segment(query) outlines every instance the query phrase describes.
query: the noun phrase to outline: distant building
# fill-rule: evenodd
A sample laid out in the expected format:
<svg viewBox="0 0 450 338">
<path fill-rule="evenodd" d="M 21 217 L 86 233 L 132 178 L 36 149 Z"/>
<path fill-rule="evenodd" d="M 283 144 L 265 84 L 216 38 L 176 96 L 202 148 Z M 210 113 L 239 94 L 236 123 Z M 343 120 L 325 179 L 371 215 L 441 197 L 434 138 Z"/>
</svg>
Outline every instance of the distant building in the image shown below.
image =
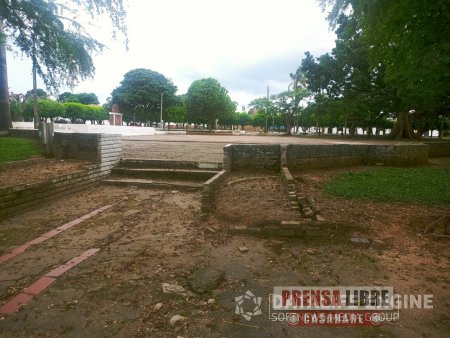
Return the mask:
<svg viewBox="0 0 450 338">
<path fill-rule="evenodd" d="M 113 111 L 109 112 L 109 122 L 111 126 L 122 126 L 123 124 L 123 113 L 122 115 L 119 111 L 119 108 L 117 104 L 115 104 L 112 106 L 112 110 Z"/>
</svg>

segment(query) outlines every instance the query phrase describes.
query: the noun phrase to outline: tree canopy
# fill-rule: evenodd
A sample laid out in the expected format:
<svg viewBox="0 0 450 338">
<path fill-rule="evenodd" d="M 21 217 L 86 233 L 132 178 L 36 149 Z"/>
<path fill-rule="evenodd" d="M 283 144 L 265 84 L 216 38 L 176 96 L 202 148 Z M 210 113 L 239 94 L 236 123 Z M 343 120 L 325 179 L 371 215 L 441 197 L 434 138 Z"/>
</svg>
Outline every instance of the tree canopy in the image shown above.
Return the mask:
<svg viewBox="0 0 450 338">
<path fill-rule="evenodd" d="M 144 121 L 155 122 L 160 120 L 161 96 L 163 94 L 163 108 L 164 112 L 172 106 L 177 104 L 178 101 L 175 95 L 177 88 L 172 82 L 163 75 L 155 71 L 141 68 L 132 70 L 126 73 L 119 87 L 115 88 L 111 95 L 110 104 L 117 104 L 124 115 L 124 120 L 129 121 L 146 122 Z"/>
<path fill-rule="evenodd" d="M 211 78 L 206 78 L 204 79 L 196 80 L 190 86 L 186 95 L 186 102 L 188 118 L 189 122 L 202 123 L 207 123 L 211 131 L 216 125 L 216 120 L 220 119 L 224 120 L 232 116 L 236 109 L 237 104 L 231 100 L 226 89 L 215 79 Z"/>
<path fill-rule="evenodd" d="M 336 69 L 340 69 L 339 61 L 346 55 L 353 57 L 353 62 L 359 62 L 359 70 L 367 69 L 361 73 L 352 71 L 353 78 L 344 80 L 351 84 L 356 83 L 358 90 L 354 91 L 347 87 L 343 94 L 343 98 L 350 98 L 357 93 L 353 102 L 359 101 L 362 106 L 357 109 L 361 111 L 378 111 L 395 113 L 398 122 L 393 131 L 393 137 L 414 137 L 411 124 L 420 132 L 420 122 L 441 115 L 448 115 L 450 111 L 450 38 L 450 7 L 447 0 L 432 0 L 428 1 L 412 0 L 399 0 L 395 1 L 381 0 L 319 0 L 324 9 L 329 11 L 329 19 L 331 27 L 336 30 L 339 38 L 337 43 L 335 56 L 338 63 Z M 365 94 L 364 98 L 359 94 Z"/>
<path fill-rule="evenodd" d="M 98 105 L 99 101 L 97 95 L 94 93 L 76 93 L 64 92 L 58 96 L 58 101 L 61 102 L 76 102 L 87 105 L 91 104 L 94 105 Z"/>
<path fill-rule="evenodd" d="M 6 55 L 5 51 L 7 42 L 17 47 L 23 54 L 31 59 L 36 70 L 48 88 L 56 91 L 60 86 L 65 85 L 72 87 L 80 81 L 94 74 L 95 69 L 91 55 L 102 50 L 103 46 L 78 20 L 80 15 L 85 14 L 92 16 L 105 14 L 109 15 L 115 31 L 126 33 L 124 0 L 93 0 L 79 1 L 35 0 L 31 1 L 17 0 L 15 1 L 0 1 L 0 64 L 0 130 L 11 127 L 8 101 Z"/>
</svg>

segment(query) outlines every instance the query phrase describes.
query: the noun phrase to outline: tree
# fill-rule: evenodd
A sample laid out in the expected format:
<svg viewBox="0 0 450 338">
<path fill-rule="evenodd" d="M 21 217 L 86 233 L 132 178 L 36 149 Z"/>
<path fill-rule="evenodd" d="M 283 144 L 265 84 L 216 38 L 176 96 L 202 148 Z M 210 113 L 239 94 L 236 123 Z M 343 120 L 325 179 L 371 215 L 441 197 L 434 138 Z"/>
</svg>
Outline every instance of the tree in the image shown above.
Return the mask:
<svg viewBox="0 0 450 338">
<path fill-rule="evenodd" d="M 43 99 L 47 99 L 48 97 L 48 95 L 46 91 L 40 88 L 37 88 L 36 91 L 36 96 L 39 98 Z M 34 96 L 34 90 L 32 89 L 26 92 L 24 96 L 25 100 L 28 100 L 33 98 Z"/>
<path fill-rule="evenodd" d="M 0 1 L 0 131 L 11 128 L 8 94 L 6 57 L 6 35 L 8 35 L 8 40 L 33 61 L 33 67 L 49 89 L 55 90 L 62 85 L 73 86 L 80 81 L 92 75 L 95 70 L 91 54 L 102 50 L 103 46 L 100 42 L 93 38 L 76 19 L 80 13 L 88 13 L 92 18 L 96 15 L 108 14 L 115 29 L 125 34 L 126 30 L 123 0 L 96 0 L 78 1 L 36 0 L 30 1 Z"/>
<path fill-rule="evenodd" d="M 90 104 L 94 105 L 98 105 L 99 101 L 97 95 L 94 93 L 81 93 L 75 94 L 77 93 L 64 92 L 58 96 L 58 101 L 61 102 L 76 102 L 88 105 Z"/>
<path fill-rule="evenodd" d="M 240 112 L 242 113 L 236 113 L 236 120 L 237 124 L 239 124 L 244 131 L 245 127 L 251 124 L 251 118 L 249 114 L 245 112 Z"/>
<path fill-rule="evenodd" d="M 3 21 L 0 16 L 0 130 L 7 130 L 12 128 L 12 123 L 10 111 L 9 92 L 7 71 L 6 50 L 6 35 L 3 33 L 4 31 Z"/>
<path fill-rule="evenodd" d="M 186 97 L 187 112 L 189 121 L 195 121 L 195 119 L 201 119 L 206 120 L 211 131 L 216 125 L 216 120 L 221 118 L 223 119 L 233 114 L 236 108 L 236 103 L 231 100 L 226 89 L 215 79 L 211 78 L 207 78 L 194 81 L 189 88 Z"/>
<path fill-rule="evenodd" d="M 132 70 L 126 73 L 119 87 L 115 88 L 111 95 L 111 103 L 119 106 L 120 110 L 124 115 L 124 120 L 129 121 L 148 122 L 152 123 L 160 120 L 160 116 L 161 100 L 163 100 L 163 109 L 166 110 L 178 102 L 175 95 L 177 88 L 172 82 L 163 75 L 155 71 L 141 68 Z"/>
<path fill-rule="evenodd" d="M 350 0 L 321 0 L 322 6 L 330 8 L 329 17 L 330 25 L 334 28 L 338 25 L 341 17 L 350 15 L 357 24 L 357 28 L 370 47 L 370 62 L 372 66 L 381 65 L 383 69 L 383 78 L 386 83 L 395 92 L 397 99 L 397 123 L 392 132 L 392 138 L 415 138 L 411 125 L 422 114 L 430 115 L 449 114 L 450 108 L 450 60 L 448 56 L 450 52 L 450 8 L 447 0 L 432 0 L 428 1 L 412 0 L 400 0 L 394 1 L 378 0 L 374 1 Z"/>
</svg>

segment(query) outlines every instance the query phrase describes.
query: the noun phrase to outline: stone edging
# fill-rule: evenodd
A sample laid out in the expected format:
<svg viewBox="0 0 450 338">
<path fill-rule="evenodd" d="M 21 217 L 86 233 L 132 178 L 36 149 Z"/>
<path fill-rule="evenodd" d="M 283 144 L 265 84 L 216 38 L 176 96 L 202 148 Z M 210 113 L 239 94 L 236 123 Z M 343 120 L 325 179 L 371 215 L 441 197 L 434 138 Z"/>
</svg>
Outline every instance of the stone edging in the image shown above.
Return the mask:
<svg viewBox="0 0 450 338">
<path fill-rule="evenodd" d="M 204 220 L 215 204 L 215 194 L 219 186 L 225 178 L 227 174 L 227 170 L 222 170 L 203 184 L 202 197 L 201 212 L 201 216 Z"/>
</svg>

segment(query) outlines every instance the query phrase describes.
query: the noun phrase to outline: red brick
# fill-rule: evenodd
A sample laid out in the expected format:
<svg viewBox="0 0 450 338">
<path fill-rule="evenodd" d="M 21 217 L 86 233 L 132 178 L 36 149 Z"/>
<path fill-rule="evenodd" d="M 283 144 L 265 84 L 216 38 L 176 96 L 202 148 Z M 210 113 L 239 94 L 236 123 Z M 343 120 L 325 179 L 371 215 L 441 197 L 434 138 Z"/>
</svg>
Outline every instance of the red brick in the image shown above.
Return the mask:
<svg viewBox="0 0 450 338">
<path fill-rule="evenodd" d="M 31 246 L 29 243 L 25 243 L 27 244 L 22 245 L 18 247 L 17 247 L 10 252 L 10 254 L 14 255 L 14 256 L 18 255 L 22 253 L 26 250 Z"/>
<path fill-rule="evenodd" d="M 38 237 L 33 240 L 26 243 L 27 244 L 31 246 L 32 245 L 40 244 L 41 243 L 47 240 L 49 238 L 47 237 L 39 236 L 41 237 Z"/>
<path fill-rule="evenodd" d="M 68 229 L 82 222 L 81 220 L 77 219 L 75 220 L 74 220 L 63 225 L 55 229 L 60 230 L 62 230 L 63 231 Z"/>
<path fill-rule="evenodd" d="M 43 237 L 50 238 L 55 236 L 65 230 L 61 229 L 55 229 L 53 230 L 52 230 L 48 232 L 41 235 L 40 237 Z"/>
<path fill-rule="evenodd" d="M 91 249 L 84 252 L 79 256 L 72 259 L 68 262 L 56 268 L 45 275 L 47 277 L 53 277 L 55 278 L 61 276 L 61 275 L 69 270 L 96 253 L 101 249 L 93 248 L 95 249 Z"/>
<path fill-rule="evenodd" d="M 82 257 L 86 257 L 86 258 L 91 256 L 95 254 L 99 251 L 101 250 L 98 248 L 92 248 L 94 249 L 90 249 L 86 251 L 81 254 Z"/>
<path fill-rule="evenodd" d="M 9 315 L 14 313 L 18 311 L 21 306 L 27 303 L 32 299 L 33 299 L 33 295 L 21 293 L 2 306 L 0 308 L 0 313 L 3 314 L 7 314 Z"/>
<path fill-rule="evenodd" d="M 0 264 L 5 262 L 11 259 L 16 256 L 17 256 L 17 255 L 9 253 L 8 254 L 1 256 L 0 257 Z"/>
<path fill-rule="evenodd" d="M 45 277 L 42 277 L 22 292 L 33 295 L 37 295 L 40 293 L 50 285 L 57 279 L 50 277 L 43 276 Z"/>
<path fill-rule="evenodd" d="M 83 261 L 89 257 L 83 257 L 79 256 L 60 266 L 51 271 L 44 276 L 49 277 L 55 277 L 55 278 L 60 276 L 67 271 L 79 264 Z"/>
</svg>

